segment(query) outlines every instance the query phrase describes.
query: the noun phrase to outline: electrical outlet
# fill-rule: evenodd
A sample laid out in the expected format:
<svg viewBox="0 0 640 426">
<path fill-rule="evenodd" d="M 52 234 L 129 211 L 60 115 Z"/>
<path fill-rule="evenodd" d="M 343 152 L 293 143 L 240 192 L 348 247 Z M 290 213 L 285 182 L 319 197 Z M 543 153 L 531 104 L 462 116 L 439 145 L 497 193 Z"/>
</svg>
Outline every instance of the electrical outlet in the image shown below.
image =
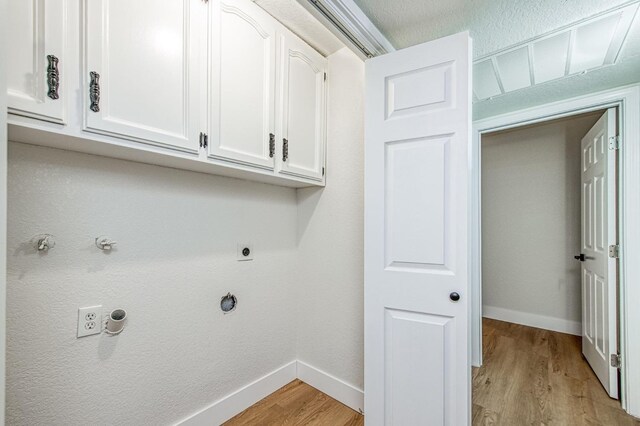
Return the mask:
<svg viewBox="0 0 640 426">
<path fill-rule="evenodd" d="M 77 338 L 95 334 L 101 334 L 103 325 L 102 314 L 102 305 L 87 307 L 78 309 Z"/>
<path fill-rule="evenodd" d="M 254 256 L 253 244 L 249 243 L 238 243 L 237 246 L 237 259 L 238 261 L 242 261 L 253 260 Z"/>
</svg>

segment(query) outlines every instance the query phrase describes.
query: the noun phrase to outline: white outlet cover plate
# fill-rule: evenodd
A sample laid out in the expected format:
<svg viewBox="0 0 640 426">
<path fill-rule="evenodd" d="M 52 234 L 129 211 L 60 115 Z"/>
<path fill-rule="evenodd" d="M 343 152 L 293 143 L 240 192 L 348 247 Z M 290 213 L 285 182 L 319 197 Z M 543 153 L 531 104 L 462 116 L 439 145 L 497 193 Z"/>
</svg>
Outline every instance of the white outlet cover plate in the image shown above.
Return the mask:
<svg viewBox="0 0 640 426">
<path fill-rule="evenodd" d="M 103 314 L 102 305 L 98 305 L 96 306 L 86 307 L 78 309 L 78 313 L 77 336 L 78 338 L 101 333 L 103 328 Z"/>
<path fill-rule="evenodd" d="M 254 258 L 254 251 L 253 244 L 249 243 L 238 243 L 237 246 L 237 260 L 240 261 L 244 261 L 253 260 Z M 245 247 L 249 249 L 249 255 L 245 256 L 243 252 L 244 252 Z"/>
</svg>

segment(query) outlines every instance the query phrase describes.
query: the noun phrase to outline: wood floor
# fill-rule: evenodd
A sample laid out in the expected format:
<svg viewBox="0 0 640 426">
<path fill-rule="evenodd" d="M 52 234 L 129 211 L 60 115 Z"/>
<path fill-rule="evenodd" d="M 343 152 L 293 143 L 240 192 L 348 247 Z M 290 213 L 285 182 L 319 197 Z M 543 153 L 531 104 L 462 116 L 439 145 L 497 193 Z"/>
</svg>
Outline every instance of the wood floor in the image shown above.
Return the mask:
<svg viewBox="0 0 640 426">
<path fill-rule="evenodd" d="M 236 416 L 223 425 L 228 426 L 253 425 L 310 425 L 343 426 L 364 426 L 364 417 L 360 414 L 323 393 L 299 380 L 295 380 Z"/>
<path fill-rule="evenodd" d="M 580 337 L 488 319 L 483 319 L 483 366 L 473 370 L 473 425 L 640 425 L 639 421 L 628 415 L 622 410 L 618 401 L 610 398 L 581 354 L 581 341 Z"/>
<path fill-rule="evenodd" d="M 564 426 L 595 425 L 609 426 L 628 425 L 640 426 L 640 422 L 625 413 L 617 400 L 610 399 L 581 354 L 581 342 L 579 337 L 495 320 L 483 319 L 483 367 L 473 369 L 473 402 L 472 425 L 560 425 Z M 297 379 L 230 420 L 224 425 L 325 425 L 329 426 L 364 425 L 363 416 Z"/>
</svg>

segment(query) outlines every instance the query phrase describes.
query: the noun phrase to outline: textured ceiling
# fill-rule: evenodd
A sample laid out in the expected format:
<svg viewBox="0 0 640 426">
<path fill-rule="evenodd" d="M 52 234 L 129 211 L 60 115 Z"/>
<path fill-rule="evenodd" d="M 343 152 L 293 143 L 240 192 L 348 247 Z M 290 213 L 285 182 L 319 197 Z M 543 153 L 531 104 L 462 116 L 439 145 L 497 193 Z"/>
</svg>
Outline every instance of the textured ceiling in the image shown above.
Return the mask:
<svg viewBox="0 0 640 426">
<path fill-rule="evenodd" d="M 470 31 L 474 47 L 474 58 L 480 57 L 589 17 L 622 4 L 629 4 L 629 0 L 549 0 L 543 1 L 519 0 L 354 0 L 396 48 L 402 48 L 466 30 Z M 574 96 L 640 81 L 640 19 L 637 15 L 616 65 L 611 66 L 582 75 L 575 76 L 521 90 L 474 104 L 474 118 L 481 118 Z"/>
<path fill-rule="evenodd" d="M 330 55 L 345 46 L 330 30 L 325 27 L 302 6 L 295 0 L 254 0 L 255 3 L 274 17 L 286 27 L 296 34 L 325 56 Z"/>
</svg>

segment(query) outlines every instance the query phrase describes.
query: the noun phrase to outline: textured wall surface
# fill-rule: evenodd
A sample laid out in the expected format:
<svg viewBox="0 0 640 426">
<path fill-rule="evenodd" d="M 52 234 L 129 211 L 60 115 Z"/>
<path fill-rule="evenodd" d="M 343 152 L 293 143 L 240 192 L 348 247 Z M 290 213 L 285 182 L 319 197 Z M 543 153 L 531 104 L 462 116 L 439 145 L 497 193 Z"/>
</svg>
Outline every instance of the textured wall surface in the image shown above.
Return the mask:
<svg viewBox="0 0 640 426">
<path fill-rule="evenodd" d="M 328 174 L 327 188 L 296 190 L 21 144 L 10 144 L 8 264 L 8 333 L 7 422 L 14 425 L 64 424 L 168 424 L 182 419 L 297 357 L 357 387 L 363 387 L 363 192 L 363 62 L 345 47 L 329 58 Z M 108 310 L 122 306 L 130 316 L 124 332 L 115 338 L 103 334 L 76 339 L 77 308 L 101 304 Z M 55 235 L 56 247 L 42 256 L 29 243 L 34 235 L 47 232 Z M 219 311 L 219 300 L 230 290 L 239 298 L 238 310 L 226 316 Z M 236 242 L 254 243 L 255 261 L 236 262 Z M 115 250 L 107 254 L 95 248 L 94 238 L 104 234 L 118 241 Z"/>
<path fill-rule="evenodd" d="M 174 423 L 295 358 L 295 322 L 293 318 L 294 286 L 291 273 L 296 255 L 296 190 L 27 145 L 11 143 L 9 167 L 8 304 L 7 424 L 17 425 L 105 424 L 154 425 Z M 76 339 L 77 308 L 100 304 L 107 310 L 122 306 L 130 316 L 124 332 L 115 338 L 103 334 Z M 54 233 L 57 246 L 44 256 L 37 253 L 28 242 L 35 233 Z M 236 312 L 224 316 L 219 309 L 220 298 L 230 290 L 240 299 Z M 236 262 L 236 242 L 253 242 L 255 261 Z M 94 237 L 107 234 L 119 243 L 109 255 L 95 248 Z"/>
<path fill-rule="evenodd" d="M 482 138 L 482 211 L 483 305 L 567 320 L 581 322 L 581 280 L 580 263 L 572 257 L 580 252 L 581 199 L 580 194 L 580 141 L 602 114 L 592 113 L 586 115 L 489 135 Z"/>
<path fill-rule="evenodd" d="M 298 230 L 299 258 L 295 284 L 298 294 L 299 302 L 297 351 L 299 360 L 310 364 L 359 388 L 363 388 L 363 291 L 364 287 L 363 266 L 363 204 L 364 118 L 364 63 L 345 47 L 329 58 L 328 141 L 327 174 L 327 186 L 324 190 L 304 189 L 298 191 Z"/>
<path fill-rule="evenodd" d="M 314 17 L 296 0 L 253 0 L 259 6 L 273 16 L 286 27 L 306 41 L 313 47 L 325 56 L 332 54 L 344 47 L 343 43 Z"/>
<path fill-rule="evenodd" d="M 519 0 L 461 0 L 439 1 L 407 0 L 354 0 L 366 14 L 398 49 L 468 30 L 473 39 L 474 57 L 480 57 L 589 17 L 622 4 L 627 4 L 630 0 L 551 0 L 541 1 Z M 616 65 L 600 69 L 584 75 L 578 75 L 525 89 L 474 104 L 474 120 L 511 111 L 633 83 L 640 82 L 640 20 L 637 15 Z"/>
</svg>

